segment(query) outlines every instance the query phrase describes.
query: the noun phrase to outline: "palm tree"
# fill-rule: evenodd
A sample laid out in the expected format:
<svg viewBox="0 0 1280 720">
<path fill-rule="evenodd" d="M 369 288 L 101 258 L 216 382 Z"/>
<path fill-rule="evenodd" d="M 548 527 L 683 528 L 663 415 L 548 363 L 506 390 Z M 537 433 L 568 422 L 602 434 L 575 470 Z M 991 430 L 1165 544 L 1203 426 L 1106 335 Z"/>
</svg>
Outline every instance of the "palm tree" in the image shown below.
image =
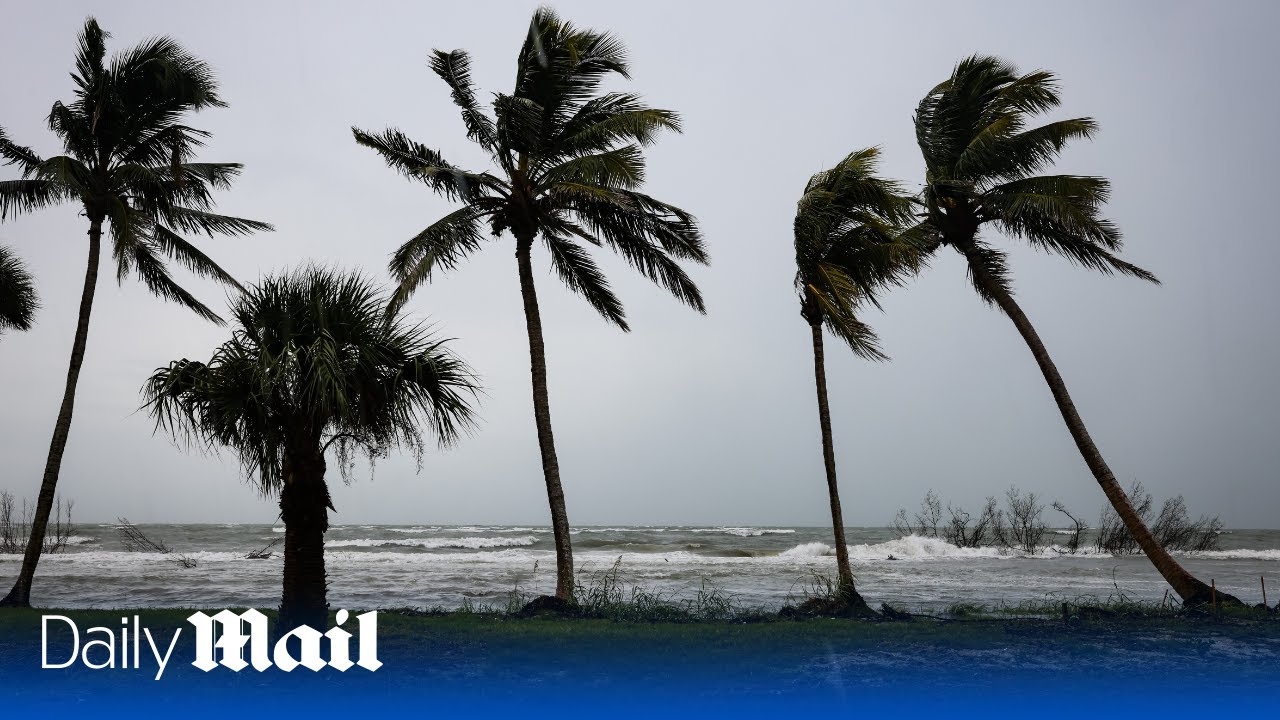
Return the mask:
<svg viewBox="0 0 1280 720">
<path fill-rule="evenodd" d="M 76 387 L 84 357 L 99 266 L 104 225 L 109 230 L 118 281 L 134 272 L 152 293 L 190 309 L 205 319 L 220 322 L 220 318 L 172 279 L 166 261 L 175 261 L 197 274 L 237 287 L 235 280 L 180 233 L 242 235 L 272 228 L 264 223 L 214 214 L 211 190 L 227 188 L 240 171 L 240 164 L 192 162 L 192 156 L 210 134 L 184 124 L 188 113 L 223 105 L 211 68 L 166 37 L 150 39 L 107 60 L 104 52 L 107 35 L 91 17 L 81 31 L 72 80 L 76 83 L 75 100 L 68 105 L 55 101 L 48 118 L 49 127 L 61 140 L 65 154 L 46 159 L 11 141 L 0 128 L 0 159 L 21 169 L 21 179 L 0 181 L 0 219 L 66 202 L 77 204 L 88 221 L 88 261 L 63 398 L 43 475 L 23 565 L 15 586 L 0 604 L 29 606 L 31 586 L 47 526 L 72 418 Z"/>
<path fill-rule="evenodd" d="M 624 47 L 610 34 L 576 28 L 546 8 L 536 11 L 518 58 L 515 88 L 511 94 L 495 94 L 492 118 L 479 106 L 470 76 L 470 59 L 466 51 L 434 51 L 430 65 L 449 87 L 470 139 L 484 149 L 497 167 L 496 173 L 464 171 L 447 162 L 440 154 L 392 129 L 376 134 L 352 128 L 357 142 L 378 152 L 391 168 L 464 205 L 427 227 L 395 251 L 389 268 L 400 284 L 393 302 L 401 303 L 437 269 L 450 270 L 481 245 L 483 223 L 495 239 L 508 230 L 513 237 L 529 341 L 535 422 L 550 507 L 557 560 L 556 600 L 538 601 L 551 609 L 573 603 L 573 565 L 569 525 L 553 437 L 546 376 L 545 348 L 531 260 L 534 242 L 540 237 L 561 280 L 615 326 L 628 331 L 623 307 L 586 249 L 607 245 L 639 271 L 700 312 L 705 312 L 702 296 L 677 261 L 708 262 L 695 219 L 684 211 L 639 192 L 645 171 L 641 146 L 651 143 L 661 130 L 679 131 L 678 116 L 671 111 L 649 108 L 634 94 L 598 91 L 600 83 L 610 75 L 629 77 Z"/>
<path fill-rule="evenodd" d="M 1001 59 L 976 55 L 959 62 L 950 78 L 933 88 L 919 104 L 914 120 L 918 142 L 926 164 L 926 179 L 922 197 L 928 215 L 915 232 L 929 244 L 949 246 L 964 258 L 973 287 L 984 301 L 999 308 L 1014 324 L 1034 356 L 1072 436 L 1087 465 L 1121 519 L 1160 573 L 1188 605 L 1210 601 L 1212 589 L 1183 569 L 1155 539 L 1136 512 L 1090 436 L 1053 361 L 1028 318 L 1014 300 L 1006 254 L 980 235 L 985 224 L 1041 250 L 1062 255 L 1076 264 L 1108 274 L 1117 273 L 1159 283 L 1153 274 L 1116 256 L 1122 245 L 1120 230 L 1100 213 L 1109 193 L 1109 181 L 1098 177 L 1036 174 L 1048 168 L 1070 140 L 1091 137 L 1099 127 L 1091 118 L 1066 119 L 1028 128 L 1030 118 L 1060 105 L 1056 77 L 1046 70 L 1022 74 Z"/>
<path fill-rule="evenodd" d="M 876 304 L 875 291 L 885 285 L 900 282 L 916 270 L 918 255 L 913 246 L 897 241 L 898 231 L 912 218 L 913 199 L 905 195 L 897 184 L 875 176 L 878 149 L 870 148 L 852 153 L 831 169 L 812 176 L 798 204 L 794 226 L 796 261 L 795 286 L 800 299 L 801 313 L 811 331 L 822 448 L 833 525 L 838 574 L 838 610 L 844 614 L 875 615 L 856 590 L 848 553 L 838 489 L 826 380 L 823 340 L 823 326 L 849 345 L 855 354 L 869 360 L 885 360 L 873 330 L 858 317 L 858 309 L 866 303 Z"/>
<path fill-rule="evenodd" d="M 31 328 L 34 315 L 39 306 L 33 279 L 23 262 L 7 247 L 0 245 L 0 333 L 7 329 L 24 331 Z"/>
<path fill-rule="evenodd" d="M 279 277 L 266 278 L 235 301 L 232 312 L 235 324 L 231 339 L 219 347 L 207 363 L 182 359 L 156 371 L 144 386 L 145 406 L 158 428 L 190 443 L 231 448 L 265 496 L 278 495 L 285 532 L 283 591 L 278 626 L 284 632 L 303 624 L 324 630 L 327 618 L 326 585 L 323 544 L 332 505 L 325 477 L 327 452 L 332 448 L 344 478 L 349 477 L 354 453 L 364 451 L 371 461 L 395 447 L 406 447 L 420 458 L 424 448 L 423 425 L 442 447 L 452 443 L 473 421 L 468 398 L 476 391 L 470 371 L 421 325 L 407 323 L 397 310 L 387 315 L 385 301 L 375 286 L 358 275 L 311 267 Z"/>
</svg>

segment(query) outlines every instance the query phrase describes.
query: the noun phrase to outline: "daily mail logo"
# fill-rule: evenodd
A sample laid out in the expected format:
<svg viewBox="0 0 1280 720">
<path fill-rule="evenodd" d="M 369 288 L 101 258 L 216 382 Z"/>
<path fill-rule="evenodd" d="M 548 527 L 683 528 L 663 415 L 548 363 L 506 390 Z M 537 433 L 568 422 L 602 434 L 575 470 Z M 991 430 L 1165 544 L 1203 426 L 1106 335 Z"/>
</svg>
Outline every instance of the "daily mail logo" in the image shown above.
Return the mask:
<svg viewBox="0 0 1280 720">
<path fill-rule="evenodd" d="M 207 673 L 220 665 L 236 673 L 250 666 L 259 672 L 274 667 L 288 673 L 300 666 L 317 672 L 328 666 L 343 672 L 357 666 L 373 672 L 383 666 L 377 656 L 377 611 L 356 615 L 356 634 L 341 627 L 351 618 L 348 610 L 337 610 L 336 625 L 323 633 L 304 624 L 278 638 L 269 655 L 269 618 L 258 610 L 250 609 L 242 613 L 223 610 L 211 616 L 198 611 L 186 618 L 195 628 L 195 658 L 190 664 Z M 118 633 L 107 627 L 89 627 L 83 633 L 71 618 L 59 615 L 44 615 L 41 620 L 42 669 L 63 669 L 79 663 L 91 670 L 116 669 L 142 669 L 144 639 L 157 668 L 155 679 L 161 680 L 183 629 L 177 629 L 167 644 L 139 624 L 139 616 L 123 617 Z M 64 624 L 69 631 L 70 651 L 59 652 L 57 642 L 50 644 L 51 623 Z M 296 658 L 289 648 L 289 641 L 296 637 L 300 650 Z M 354 662 L 351 657 L 351 640 L 357 636 L 357 654 Z M 322 654 L 327 640 L 328 658 Z"/>
</svg>

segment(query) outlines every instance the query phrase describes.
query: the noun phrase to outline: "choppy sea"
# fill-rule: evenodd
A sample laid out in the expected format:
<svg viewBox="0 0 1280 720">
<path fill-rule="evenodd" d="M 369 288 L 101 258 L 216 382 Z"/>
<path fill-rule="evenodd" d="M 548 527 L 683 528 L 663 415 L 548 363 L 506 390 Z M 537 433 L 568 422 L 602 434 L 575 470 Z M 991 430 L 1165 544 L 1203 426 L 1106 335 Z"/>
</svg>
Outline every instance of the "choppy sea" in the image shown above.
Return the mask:
<svg viewBox="0 0 1280 720">
<path fill-rule="evenodd" d="M 203 607 L 273 607 L 278 605 L 282 564 L 279 544 L 265 560 L 246 556 L 283 538 L 283 527 L 267 525 L 141 525 L 142 531 L 172 548 L 172 554 L 126 551 L 115 524 L 79 525 L 66 551 L 42 558 L 32 598 L 37 606 L 71 608 Z M 331 527 L 326 539 L 330 605 L 354 609 L 416 607 L 458 608 L 466 604 L 505 607 L 513 593 L 538 594 L 554 590 L 554 556 L 550 529 L 530 526 L 346 525 Z M 1167 587 L 1143 556 L 1115 556 L 1088 548 L 1071 555 L 1055 544 L 1031 554 L 987 548 L 961 549 L 934 538 L 902 536 L 887 528 L 849 528 L 847 534 L 859 589 L 874 606 L 882 602 L 918 612 L 939 612 L 956 603 L 1015 606 L 1028 601 L 1124 598 L 1160 602 Z M 616 566 L 618 581 L 678 600 L 712 588 L 744 607 L 774 609 L 802 597 L 817 575 L 834 575 L 831 529 L 804 527 L 729 527 L 622 526 L 575 528 L 573 541 L 580 582 L 591 582 Z M 1251 603 L 1261 602 L 1261 577 L 1268 581 L 1268 601 L 1280 601 L 1280 530 L 1236 530 L 1222 534 L 1220 550 L 1179 555 L 1190 572 Z M 7 587 L 17 573 L 20 555 L 0 555 L 0 586 Z M 1050 531 L 1045 541 L 1062 540 L 1061 531 Z M 195 561 L 194 567 L 182 567 L 178 555 Z"/>
</svg>

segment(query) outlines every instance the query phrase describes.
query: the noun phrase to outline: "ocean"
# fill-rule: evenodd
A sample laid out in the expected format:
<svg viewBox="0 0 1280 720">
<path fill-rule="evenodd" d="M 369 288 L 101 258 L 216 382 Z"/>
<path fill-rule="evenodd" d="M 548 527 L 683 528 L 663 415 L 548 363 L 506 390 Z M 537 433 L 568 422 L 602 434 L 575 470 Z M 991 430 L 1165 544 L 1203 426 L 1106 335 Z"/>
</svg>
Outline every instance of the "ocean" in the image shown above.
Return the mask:
<svg viewBox="0 0 1280 720">
<path fill-rule="evenodd" d="M 272 608 L 279 603 L 282 563 L 279 544 L 268 559 L 249 559 L 247 555 L 283 538 L 283 527 L 268 525 L 139 525 L 143 532 L 171 547 L 171 554 L 126 551 L 116 524 L 78 525 L 66 551 L 42 558 L 33 590 L 33 605 L 58 608 L 235 607 Z M 338 525 L 327 533 L 326 552 L 331 606 L 352 609 L 505 607 L 513 594 L 548 594 L 554 590 L 554 556 L 550 528 L 528 526 Z M 1167 586 L 1143 556 L 1114 556 L 1089 548 L 1073 555 L 1054 544 L 1032 555 L 989 548 L 961 549 L 934 538 L 900 536 L 889 528 L 850 528 L 847 532 L 858 588 L 874 607 L 883 602 L 915 612 L 938 613 L 957 603 L 1012 607 L 1032 603 L 1125 598 L 1153 602 L 1165 600 Z M 742 607 L 772 610 L 801 599 L 818 575 L 834 576 L 834 560 L 829 527 L 733 527 L 619 526 L 575 528 L 573 538 L 579 581 L 589 583 L 617 566 L 617 580 L 677 601 L 712 588 Z M 1196 576 L 1253 604 L 1261 601 L 1260 577 L 1267 578 L 1270 603 L 1280 601 L 1280 530 L 1234 530 L 1221 535 L 1221 550 L 1179 554 L 1180 561 Z M 0 586 L 7 588 L 17 574 L 21 555 L 0 555 Z M 195 560 L 194 567 L 183 567 L 177 556 Z"/>
</svg>

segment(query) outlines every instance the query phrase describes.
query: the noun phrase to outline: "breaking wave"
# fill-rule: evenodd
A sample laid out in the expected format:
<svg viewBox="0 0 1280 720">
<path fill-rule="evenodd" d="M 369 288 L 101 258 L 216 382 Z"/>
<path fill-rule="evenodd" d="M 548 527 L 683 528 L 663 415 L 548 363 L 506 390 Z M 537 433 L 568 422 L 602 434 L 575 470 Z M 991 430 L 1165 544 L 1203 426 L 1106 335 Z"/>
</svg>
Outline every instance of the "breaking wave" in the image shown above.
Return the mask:
<svg viewBox="0 0 1280 720">
<path fill-rule="evenodd" d="M 731 527 L 718 527 L 716 528 L 698 528 L 690 529 L 689 532 L 698 533 L 720 533 L 740 537 L 756 537 L 768 535 L 795 534 L 795 529 L 775 528 Z"/>
<path fill-rule="evenodd" d="M 538 542 L 535 536 L 518 536 L 516 537 L 482 537 L 434 538 L 372 539 L 335 540 L 325 542 L 327 548 L 352 547 L 417 547 L 425 549 L 467 549 L 476 550 L 481 549 L 529 546 Z"/>
</svg>

